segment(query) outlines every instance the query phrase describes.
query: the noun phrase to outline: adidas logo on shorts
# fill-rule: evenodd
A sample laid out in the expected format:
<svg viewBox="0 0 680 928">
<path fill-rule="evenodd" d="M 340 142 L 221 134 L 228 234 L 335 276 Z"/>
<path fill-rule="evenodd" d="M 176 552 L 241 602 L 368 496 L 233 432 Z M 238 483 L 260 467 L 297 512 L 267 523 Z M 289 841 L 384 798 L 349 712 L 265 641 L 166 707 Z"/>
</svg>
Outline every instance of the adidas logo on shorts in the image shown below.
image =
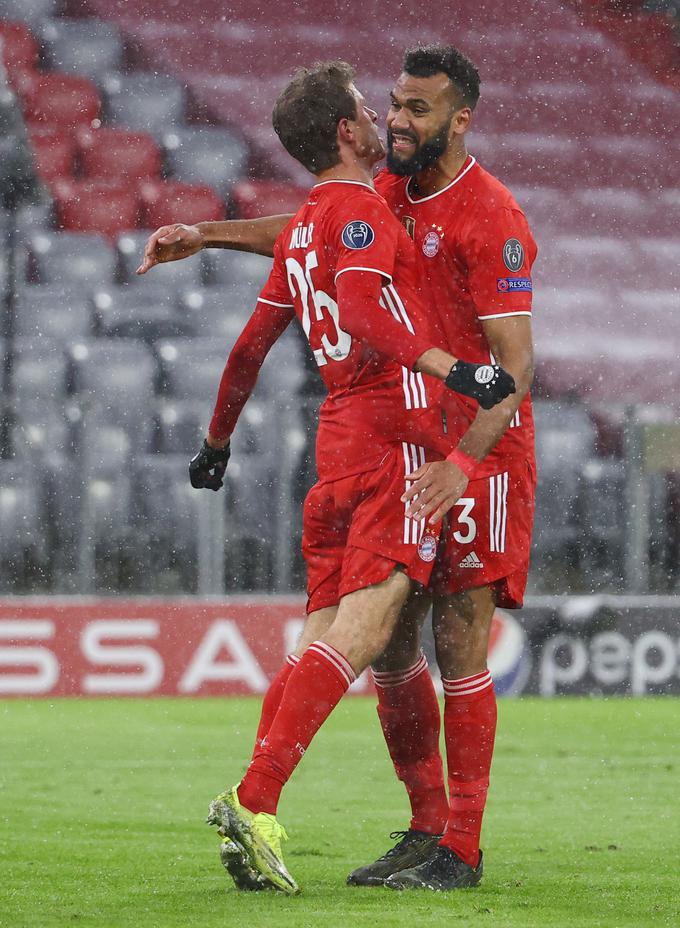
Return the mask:
<svg viewBox="0 0 680 928">
<path fill-rule="evenodd" d="M 459 564 L 459 568 L 483 568 L 483 564 L 474 552 L 470 552 Z"/>
</svg>

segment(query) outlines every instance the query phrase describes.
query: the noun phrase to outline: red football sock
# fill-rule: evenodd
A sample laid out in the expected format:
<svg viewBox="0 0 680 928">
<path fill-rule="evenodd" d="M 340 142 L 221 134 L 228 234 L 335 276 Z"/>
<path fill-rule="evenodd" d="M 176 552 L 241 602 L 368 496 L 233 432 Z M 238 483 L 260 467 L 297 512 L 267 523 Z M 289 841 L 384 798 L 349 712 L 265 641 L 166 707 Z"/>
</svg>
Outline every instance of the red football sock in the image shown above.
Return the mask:
<svg viewBox="0 0 680 928">
<path fill-rule="evenodd" d="M 256 736 L 256 741 L 253 756 L 261 744 L 270 728 L 280 704 L 287 681 L 295 665 L 299 662 L 300 658 L 293 654 L 289 654 L 281 668 L 272 680 L 262 702 L 261 713 Z"/>
<path fill-rule="evenodd" d="M 471 676 L 455 680 L 443 679 L 445 698 L 444 726 L 447 756 L 449 791 L 449 818 L 441 844 L 451 849 L 470 866 L 476 867 L 479 860 L 479 842 L 483 814 L 486 802 L 497 720 L 496 696 L 489 670 Z"/>
<path fill-rule="evenodd" d="M 322 641 L 317 641 L 310 645 L 291 672 L 277 712 L 263 744 L 254 752 L 254 757 L 238 789 L 239 800 L 249 811 L 275 814 L 281 791 L 317 732 L 356 677 L 348 661 L 334 648 Z"/>
<path fill-rule="evenodd" d="M 440 718 L 439 705 L 425 657 L 422 653 L 414 664 L 404 670 L 392 672 L 372 672 L 378 695 L 378 713 L 390 756 L 398 777 L 406 787 L 412 810 L 410 828 L 432 834 L 443 834 L 447 819 L 448 806 L 444 782 L 442 761 L 439 748 Z"/>
</svg>

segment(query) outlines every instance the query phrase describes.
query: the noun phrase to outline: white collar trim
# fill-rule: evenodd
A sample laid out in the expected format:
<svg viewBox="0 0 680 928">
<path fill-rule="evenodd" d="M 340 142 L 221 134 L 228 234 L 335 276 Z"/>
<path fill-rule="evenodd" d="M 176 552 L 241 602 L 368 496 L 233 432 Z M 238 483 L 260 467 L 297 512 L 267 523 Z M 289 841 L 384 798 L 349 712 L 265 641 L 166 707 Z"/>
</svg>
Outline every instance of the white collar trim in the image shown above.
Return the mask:
<svg viewBox="0 0 680 928">
<path fill-rule="evenodd" d="M 330 184 L 349 184 L 361 186 L 366 188 L 377 194 L 377 192 L 372 185 L 358 181 L 346 179 L 334 179 L 313 185 L 312 190 Z"/>
<path fill-rule="evenodd" d="M 415 199 L 412 199 L 409 189 L 409 187 L 413 178 L 409 178 L 405 188 L 407 197 L 410 203 L 417 204 L 430 200 L 444 193 L 459 182 L 477 162 L 474 156 L 470 155 L 470 161 L 466 168 L 461 172 L 443 189 L 428 196 Z"/>
</svg>

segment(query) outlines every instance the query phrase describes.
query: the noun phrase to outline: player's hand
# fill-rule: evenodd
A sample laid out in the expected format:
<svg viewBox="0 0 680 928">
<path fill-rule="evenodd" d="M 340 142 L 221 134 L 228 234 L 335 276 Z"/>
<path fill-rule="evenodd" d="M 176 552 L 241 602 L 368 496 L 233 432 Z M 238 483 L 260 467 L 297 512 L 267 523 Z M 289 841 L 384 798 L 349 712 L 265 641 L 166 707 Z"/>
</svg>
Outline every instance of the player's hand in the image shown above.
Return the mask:
<svg viewBox="0 0 680 928">
<path fill-rule="evenodd" d="M 206 488 L 216 491 L 223 486 L 223 479 L 230 456 L 230 448 L 228 443 L 223 449 L 210 447 L 205 439 L 200 450 L 191 460 L 189 466 L 189 471 L 191 486 L 197 489 Z"/>
<path fill-rule="evenodd" d="M 142 262 L 136 272 L 140 276 L 157 264 L 178 260 L 191 256 L 202 249 L 204 242 L 202 234 L 196 225 L 175 224 L 163 226 L 150 235 L 145 247 Z"/>
<path fill-rule="evenodd" d="M 419 520 L 429 517 L 429 523 L 438 522 L 463 494 L 468 484 L 468 478 L 454 462 L 444 460 L 439 462 L 426 463 L 407 478 L 413 483 L 400 499 L 409 503 L 406 512 L 407 517 Z"/>
<path fill-rule="evenodd" d="M 451 390 L 476 399 L 481 407 L 488 410 L 516 391 L 515 383 L 513 377 L 497 364 L 475 364 L 460 360 L 452 367 L 445 381 L 446 386 Z"/>
</svg>

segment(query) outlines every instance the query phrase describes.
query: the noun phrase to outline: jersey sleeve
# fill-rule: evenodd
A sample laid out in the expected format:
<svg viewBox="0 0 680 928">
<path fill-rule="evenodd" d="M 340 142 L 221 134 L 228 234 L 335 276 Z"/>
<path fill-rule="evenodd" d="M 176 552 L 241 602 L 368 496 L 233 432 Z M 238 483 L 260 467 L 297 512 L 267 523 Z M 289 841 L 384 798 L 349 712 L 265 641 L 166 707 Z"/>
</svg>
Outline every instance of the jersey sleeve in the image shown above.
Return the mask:
<svg viewBox="0 0 680 928">
<path fill-rule="evenodd" d="M 294 304 L 288 283 L 282 251 L 280 236 L 274 245 L 274 262 L 267 281 L 261 291 L 258 302 L 280 308 L 293 308 Z"/>
<path fill-rule="evenodd" d="M 359 195 L 354 195 L 336 209 L 329 224 L 330 244 L 337 252 L 335 280 L 348 270 L 357 270 L 379 274 L 391 281 L 394 271 L 400 226 L 383 199 L 373 191 L 367 190 Z"/>
<path fill-rule="evenodd" d="M 523 213 L 518 209 L 503 207 L 476 217 L 473 226 L 464 243 L 464 254 L 468 269 L 470 293 L 474 301 L 479 320 L 492 319 L 513 316 L 532 316 L 532 285 L 531 270 L 537 251 L 536 246 Z"/>
</svg>

